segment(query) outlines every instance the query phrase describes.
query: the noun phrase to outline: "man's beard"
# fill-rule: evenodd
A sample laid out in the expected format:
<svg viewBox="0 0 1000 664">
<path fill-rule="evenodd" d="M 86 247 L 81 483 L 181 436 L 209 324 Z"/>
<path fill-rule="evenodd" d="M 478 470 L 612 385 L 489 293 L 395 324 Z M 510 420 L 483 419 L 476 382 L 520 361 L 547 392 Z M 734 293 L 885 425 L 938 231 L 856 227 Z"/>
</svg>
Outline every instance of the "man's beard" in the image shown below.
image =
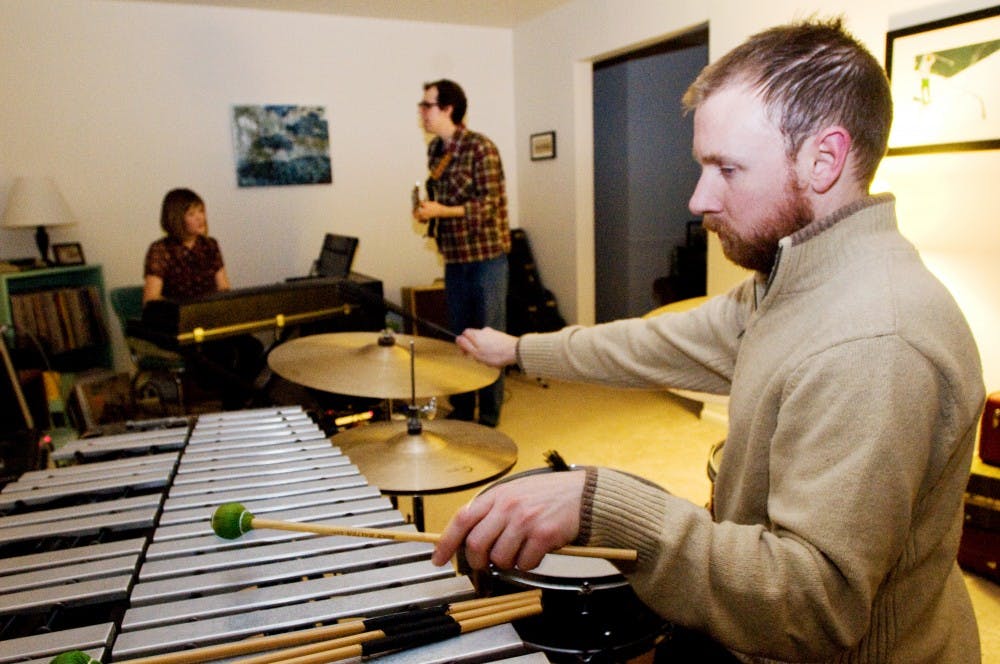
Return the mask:
<svg viewBox="0 0 1000 664">
<path fill-rule="evenodd" d="M 742 238 L 730 233 L 712 214 L 705 214 L 703 222 L 706 228 L 718 235 L 725 256 L 734 263 L 742 267 L 765 274 L 770 273 L 776 258 L 779 240 L 810 224 L 815 216 L 811 206 L 800 188 L 790 185 L 786 189 L 786 197 L 774 214 L 766 228 L 758 232 L 756 236 L 748 238 Z"/>
</svg>

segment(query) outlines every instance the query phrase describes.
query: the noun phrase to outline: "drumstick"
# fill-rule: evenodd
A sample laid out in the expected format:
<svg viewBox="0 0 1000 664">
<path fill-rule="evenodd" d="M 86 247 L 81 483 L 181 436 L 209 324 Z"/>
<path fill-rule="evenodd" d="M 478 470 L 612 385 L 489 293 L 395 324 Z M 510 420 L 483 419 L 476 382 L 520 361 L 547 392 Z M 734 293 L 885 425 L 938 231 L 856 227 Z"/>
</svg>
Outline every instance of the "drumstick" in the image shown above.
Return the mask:
<svg viewBox="0 0 1000 664">
<path fill-rule="evenodd" d="M 390 635 L 357 644 L 333 648 L 289 659 L 276 660 L 271 664 L 320 664 L 352 658 L 365 657 L 380 653 L 410 648 L 431 643 L 469 632 L 506 623 L 539 614 L 542 610 L 540 600 L 520 607 L 499 611 L 486 616 L 447 620 L 436 624 L 422 625 L 413 630 Z"/>
<path fill-rule="evenodd" d="M 252 638 L 129 660 L 129 664 L 192 664 L 239 656 L 324 641 L 362 633 L 368 630 L 381 629 L 423 620 L 432 615 L 454 615 L 465 614 L 471 617 L 486 612 L 493 612 L 539 602 L 542 594 L 540 588 L 502 596 L 465 600 L 392 613 L 370 618 L 353 618 L 334 624 L 309 629 Z M 81 651 L 75 650 L 62 653 L 51 660 L 51 664 L 101 664 Z"/>
<path fill-rule="evenodd" d="M 541 611 L 540 596 L 526 598 L 521 598 L 463 611 L 420 618 L 403 622 L 382 625 L 380 629 L 371 629 L 355 634 L 275 651 L 240 660 L 239 664 L 272 664 L 295 660 L 308 656 L 388 638 L 403 638 L 407 635 L 438 629 L 479 618 L 507 615 L 509 611 L 528 609 L 535 613 Z"/>
<path fill-rule="evenodd" d="M 236 539 L 252 529 L 273 529 L 311 533 L 325 535 L 337 535 L 432 543 L 438 542 L 442 535 L 435 533 L 401 531 L 293 522 L 264 519 L 255 516 L 240 503 L 225 503 L 217 508 L 211 519 L 212 529 L 218 536 L 228 539 Z M 551 552 L 564 555 L 599 558 L 624 561 L 634 561 L 638 559 L 636 550 L 604 547 L 566 546 Z"/>
</svg>

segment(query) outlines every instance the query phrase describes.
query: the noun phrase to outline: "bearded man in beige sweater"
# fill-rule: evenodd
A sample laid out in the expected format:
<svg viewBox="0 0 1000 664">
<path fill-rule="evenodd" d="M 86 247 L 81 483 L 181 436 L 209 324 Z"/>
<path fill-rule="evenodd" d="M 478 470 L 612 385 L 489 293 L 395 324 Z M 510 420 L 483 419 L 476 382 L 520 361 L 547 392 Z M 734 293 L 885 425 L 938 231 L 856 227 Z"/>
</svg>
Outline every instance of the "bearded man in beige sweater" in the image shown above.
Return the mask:
<svg viewBox="0 0 1000 664">
<path fill-rule="evenodd" d="M 868 188 L 886 148 L 893 106 L 883 68 L 836 20 L 799 22 L 758 33 L 702 72 L 683 98 L 694 115 L 694 156 L 703 169 L 689 206 L 719 238 L 726 257 L 754 273 L 743 284 L 691 311 L 513 338 L 491 329 L 467 330 L 457 341 L 466 352 L 495 367 L 516 363 L 528 374 L 638 388 L 676 387 L 729 395 L 729 429 L 715 484 L 714 513 L 633 477 L 607 468 L 527 476 L 497 485 L 459 510 L 443 533 L 432 560 L 445 564 L 462 545 L 469 566 L 532 569 L 546 552 L 570 543 L 637 549 L 638 561 L 620 568 L 639 596 L 668 621 L 707 635 L 741 661 L 979 662 L 978 628 L 956 559 L 962 521 L 962 504 L 984 392 L 977 348 L 957 304 L 898 231 L 892 195 L 869 196 Z"/>
</svg>

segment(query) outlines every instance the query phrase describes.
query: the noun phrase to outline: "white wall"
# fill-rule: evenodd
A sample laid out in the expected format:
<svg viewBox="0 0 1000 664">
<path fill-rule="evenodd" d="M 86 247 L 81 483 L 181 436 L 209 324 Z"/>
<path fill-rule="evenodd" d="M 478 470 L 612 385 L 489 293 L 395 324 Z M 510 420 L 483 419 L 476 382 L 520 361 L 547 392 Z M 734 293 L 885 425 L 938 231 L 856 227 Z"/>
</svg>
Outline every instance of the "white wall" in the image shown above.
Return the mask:
<svg viewBox="0 0 1000 664">
<path fill-rule="evenodd" d="M 524 151 L 519 152 L 521 223 L 531 237 L 542 278 L 555 293 L 568 320 L 586 323 L 593 322 L 593 123 L 602 120 L 591 116 L 591 62 L 615 53 L 656 42 L 708 21 L 710 30 L 710 60 L 714 60 L 758 30 L 794 19 L 844 14 L 848 27 L 881 61 L 884 57 L 886 31 L 989 7 L 993 0 L 961 0 L 941 3 L 924 0 L 842 0 L 838 3 L 786 0 L 751 3 L 733 0 L 627 0 L 578 0 L 514 30 L 518 139 L 541 130 L 556 130 L 561 148 L 556 162 L 530 162 Z M 994 285 L 1000 282 L 1000 201 L 993 192 L 1000 169 L 1000 154 L 994 151 L 889 158 L 877 176 L 897 195 L 901 229 L 916 244 L 929 265 L 949 287 L 965 312 L 979 343 L 987 389 L 1000 390 L 1000 302 Z M 723 292 L 746 274 L 726 261 L 713 237 L 709 246 L 709 293 Z"/>
<path fill-rule="evenodd" d="M 358 235 L 362 239 L 357 268 L 383 280 L 389 298 L 398 299 L 400 286 L 427 283 L 442 272 L 436 254 L 418 238 L 408 215 L 408 190 L 425 175 L 422 135 L 417 126 L 415 104 L 423 81 L 446 75 L 462 83 L 471 98 L 469 125 L 493 137 L 505 159 L 513 224 L 527 228 L 544 283 L 555 292 L 566 319 L 587 323 L 593 319 L 593 187 L 591 62 L 672 36 L 709 22 L 712 60 L 760 28 L 813 14 L 844 13 L 852 30 L 882 58 L 886 31 L 993 5 L 993 0 L 843 0 L 835 4 L 811 0 L 750 3 L 723 0 L 577 0 L 512 31 L 292 13 L 104 0 L 5 0 L 0 3 L 0 202 L 17 174 L 46 174 L 55 177 L 81 223 L 52 231 L 53 241 L 81 241 L 88 261 L 103 263 L 109 287 L 139 281 L 144 248 L 158 235 L 158 207 L 164 191 L 178 185 L 192 186 L 207 199 L 212 233 L 220 238 L 236 286 L 264 283 L 305 272 L 327 230 Z M 988 389 L 1000 389 L 1000 311 L 992 284 L 1000 283 L 999 201 L 990 189 L 1000 170 L 997 151 L 888 158 L 879 176 L 899 196 L 901 224 L 964 307 L 981 347 Z M 334 185 L 247 189 L 236 187 L 229 112 L 235 103 L 296 103 L 325 105 L 330 123 Z M 527 150 L 530 133 L 557 131 L 558 158 L 531 163 Z M 0 231 L 0 259 L 35 253 L 30 231 Z M 717 293 L 740 277 L 711 245 L 708 288 Z"/>
<path fill-rule="evenodd" d="M 688 30 L 708 20 L 708 4 L 698 0 L 613 2 L 609 1 L 578 0 L 514 30 L 514 51 L 516 78 L 517 132 L 519 137 L 546 130 L 556 130 L 560 152 L 554 161 L 531 162 L 527 153 L 519 152 L 519 196 L 522 206 L 521 225 L 528 232 L 543 282 L 555 293 L 564 316 L 572 322 L 590 323 L 594 321 L 593 162 L 592 62 Z"/>
<path fill-rule="evenodd" d="M 361 238 L 355 269 L 383 280 L 387 297 L 399 302 L 401 285 L 425 285 L 444 272 L 434 249 L 423 241 L 410 216 L 410 188 L 426 176 L 425 138 L 416 118 L 423 82 L 446 76 L 462 84 L 470 100 L 467 124 L 494 139 L 506 161 L 512 221 L 517 220 L 512 33 L 508 30 L 226 8 L 96 0 L 5 0 L 0 3 L 0 155 L 0 208 L 16 175 L 42 174 L 54 177 L 80 223 L 51 230 L 52 241 L 81 241 L 87 262 L 103 264 L 108 287 L 141 282 L 143 257 L 148 244 L 159 236 L 159 208 L 164 192 L 175 186 L 189 186 L 206 198 L 211 233 L 219 238 L 234 286 L 258 285 L 305 273 L 319 250 L 324 233 L 332 231 Z M 325 106 L 329 125 L 334 184 L 259 188 L 237 187 L 231 130 L 231 106 L 249 103 L 293 103 Z M 36 255 L 32 231 L 0 230 L 0 258 Z"/>
</svg>

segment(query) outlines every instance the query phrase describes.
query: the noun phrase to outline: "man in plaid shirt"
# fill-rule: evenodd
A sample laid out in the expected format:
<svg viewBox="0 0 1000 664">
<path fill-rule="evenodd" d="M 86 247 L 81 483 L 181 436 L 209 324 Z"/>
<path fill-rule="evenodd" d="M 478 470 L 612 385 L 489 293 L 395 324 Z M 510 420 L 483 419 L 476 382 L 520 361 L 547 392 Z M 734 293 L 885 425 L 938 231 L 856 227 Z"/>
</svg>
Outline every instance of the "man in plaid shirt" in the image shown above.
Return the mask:
<svg viewBox="0 0 1000 664">
<path fill-rule="evenodd" d="M 424 130 L 434 135 L 428 149 L 429 176 L 427 182 L 428 200 L 419 203 L 412 213 L 419 222 L 428 224 L 428 235 L 434 237 L 445 262 L 445 292 L 450 329 L 457 334 L 468 328 L 490 327 L 501 330 L 506 329 L 506 304 L 508 281 L 507 255 L 511 245 L 503 169 L 499 153 L 494 143 L 484 135 L 468 130 L 463 123 L 467 105 L 465 94 L 458 84 L 444 79 L 424 85 L 423 99 L 418 105 Z M 495 383 L 478 391 L 479 405 L 478 423 L 493 427 L 498 424 L 503 397 L 503 374 Z M 451 396 L 452 413 L 449 418 L 475 421 L 476 392 Z"/>
</svg>

